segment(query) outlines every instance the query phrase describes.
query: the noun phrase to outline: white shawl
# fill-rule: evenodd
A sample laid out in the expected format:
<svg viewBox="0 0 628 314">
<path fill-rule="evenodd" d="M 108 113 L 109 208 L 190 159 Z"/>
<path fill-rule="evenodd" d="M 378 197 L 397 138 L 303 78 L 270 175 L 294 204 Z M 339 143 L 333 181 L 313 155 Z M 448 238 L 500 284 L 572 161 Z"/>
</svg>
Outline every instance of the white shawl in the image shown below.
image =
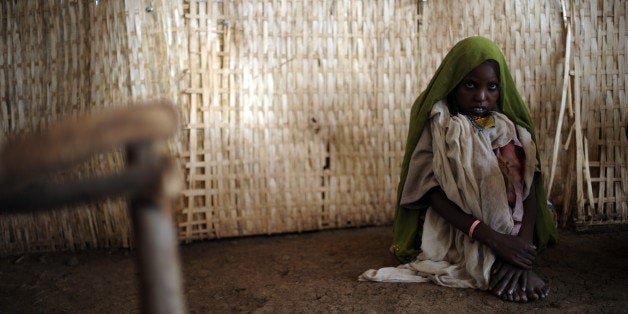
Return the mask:
<svg viewBox="0 0 628 314">
<path fill-rule="evenodd" d="M 438 101 L 431 110 L 429 132 L 423 132 L 422 137 L 414 151 L 405 188 L 402 194 L 402 205 L 416 202 L 431 188 L 436 184 L 441 187 L 449 199 L 457 205 L 466 213 L 472 215 L 498 232 L 509 234 L 513 231 L 512 212 L 508 204 L 506 186 L 494 150 L 507 144 L 517 137 L 522 145 L 526 156 L 536 156 L 536 148 L 528 131 L 512 122 L 502 114 L 494 112 L 496 127 L 482 130 L 476 129 L 465 115 L 451 116 L 444 101 Z M 471 241 L 467 234 L 456 229 L 432 209 L 428 208 L 423 228 L 421 252 L 416 261 L 399 266 L 366 271 L 358 279 L 364 281 L 410 282 L 424 282 L 431 281 L 440 285 L 452 287 L 487 289 L 490 277 L 490 272 L 495 256 L 489 248 L 477 241 Z M 524 199 L 527 197 L 537 165 L 536 158 L 526 158 L 524 173 Z M 426 163 L 432 167 L 421 167 L 426 164 L 425 157 L 432 155 Z"/>
</svg>

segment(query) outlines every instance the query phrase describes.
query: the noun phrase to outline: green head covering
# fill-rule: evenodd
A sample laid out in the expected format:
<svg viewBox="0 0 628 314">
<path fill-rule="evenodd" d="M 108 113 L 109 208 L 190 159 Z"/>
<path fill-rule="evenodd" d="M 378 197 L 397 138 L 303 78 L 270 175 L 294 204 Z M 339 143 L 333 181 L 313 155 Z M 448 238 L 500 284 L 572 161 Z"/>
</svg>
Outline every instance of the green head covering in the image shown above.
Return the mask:
<svg viewBox="0 0 628 314">
<path fill-rule="evenodd" d="M 417 210 L 401 207 L 399 203 L 408 172 L 409 162 L 434 104 L 440 100 L 446 99 L 448 94 L 452 92 L 465 76 L 482 63 L 488 60 L 495 60 L 499 66 L 499 78 L 500 98 L 497 105 L 500 111 L 512 121 L 528 130 L 536 142 L 533 122 L 526 106 L 517 90 L 502 53 L 494 42 L 484 37 L 477 36 L 464 39 L 456 44 L 445 57 L 426 88 L 415 101 L 411 109 L 409 130 L 401 172 L 400 182 L 398 187 L 397 200 L 393 230 L 393 242 L 395 254 L 400 261 L 405 263 L 412 260 L 417 256 L 420 245 L 423 224 L 422 219 L 426 210 Z M 551 213 L 548 208 L 542 177 L 538 175 L 534 180 L 537 202 L 537 207 L 535 229 L 535 243 L 539 249 L 545 248 L 547 244 L 556 242 L 557 234 Z"/>
</svg>

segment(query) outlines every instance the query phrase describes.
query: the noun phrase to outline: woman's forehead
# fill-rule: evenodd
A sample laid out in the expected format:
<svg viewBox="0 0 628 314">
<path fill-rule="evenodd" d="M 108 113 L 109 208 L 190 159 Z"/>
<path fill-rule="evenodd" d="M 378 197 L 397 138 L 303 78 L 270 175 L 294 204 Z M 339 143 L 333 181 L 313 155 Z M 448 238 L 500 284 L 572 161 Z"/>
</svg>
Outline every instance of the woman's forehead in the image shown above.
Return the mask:
<svg viewBox="0 0 628 314">
<path fill-rule="evenodd" d="M 492 60 L 487 60 L 475 68 L 469 73 L 464 77 L 466 78 L 487 79 L 485 80 L 498 79 L 499 77 L 499 67 L 498 63 Z"/>
</svg>

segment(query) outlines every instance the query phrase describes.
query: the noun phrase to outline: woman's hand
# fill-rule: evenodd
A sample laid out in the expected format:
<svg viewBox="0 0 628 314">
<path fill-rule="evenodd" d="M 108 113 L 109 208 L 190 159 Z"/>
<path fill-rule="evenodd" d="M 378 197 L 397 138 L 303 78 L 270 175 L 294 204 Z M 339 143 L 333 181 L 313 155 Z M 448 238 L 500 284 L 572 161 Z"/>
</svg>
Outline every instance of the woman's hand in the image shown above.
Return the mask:
<svg viewBox="0 0 628 314">
<path fill-rule="evenodd" d="M 521 237 L 497 233 L 497 244 L 492 248 L 494 252 L 504 260 L 504 261 L 522 269 L 527 270 L 531 269 L 535 260 L 537 252 L 535 246 L 529 243 Z"/>
<path fill-rule="evenodd" d="M 504 261 L 522 269 L 527 270 L 531 269 L 537 255 L 536 247 L 523 238 L 518 236 L 514 236 L 500 233 L 493 230 L 488 226 L 484 224 L 480 224 L 477 229 L 475 236 L 478 240 L 486 245 L 499 257 Z"/>
</svg>

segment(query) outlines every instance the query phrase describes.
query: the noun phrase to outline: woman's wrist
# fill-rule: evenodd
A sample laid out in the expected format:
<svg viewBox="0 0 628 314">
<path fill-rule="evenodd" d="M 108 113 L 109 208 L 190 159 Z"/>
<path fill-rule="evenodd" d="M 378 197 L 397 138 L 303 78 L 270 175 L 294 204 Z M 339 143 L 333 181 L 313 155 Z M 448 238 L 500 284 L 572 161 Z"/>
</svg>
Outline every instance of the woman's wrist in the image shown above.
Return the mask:
<svg viewBox="0 0 628 314">
<path fill-rule="evenodd" d="M 481 222 L 475 227 L 474 233 L 473 231 L 473 237 L 474 239 L 479 241 L 485 245 L 492 249 L 496 246 L 495 235 L 496 232 L 491 228 L 487 225 Z"/>
<path fill-rule="evenodd" d="M 474 234 L 475 230 L 477 227 L 481 222 L 480 220 L 476 219 L 475 220 L 471 225 L 468 232 L 468 235 L 472 243 L 474 240 Z"/>
<path fill-rule="evenodd" d="M 532 244 L 533 244 L 533 236 L 531 235 L 519 233 L 518 237 L 519 237 L 525 240 L 527 243 Z"/>
</svg>

